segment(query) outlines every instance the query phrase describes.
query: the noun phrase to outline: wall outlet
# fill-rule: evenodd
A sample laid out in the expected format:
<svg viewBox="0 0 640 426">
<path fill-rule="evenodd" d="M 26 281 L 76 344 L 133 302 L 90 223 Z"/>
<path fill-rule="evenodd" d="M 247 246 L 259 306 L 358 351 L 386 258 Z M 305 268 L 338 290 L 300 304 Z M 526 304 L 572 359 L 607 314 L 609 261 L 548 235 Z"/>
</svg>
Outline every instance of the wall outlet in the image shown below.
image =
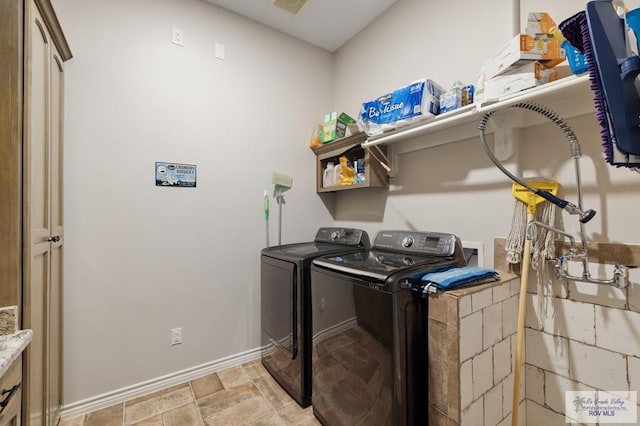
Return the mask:
<svg viewBox="0 0 640 426">
<path fill-rule="evenodd" d="M 175 345 L 183 343 L 182 342 L 182 328 L 175 328 L 171 330 L 171 346 Z"/>
<path fill-rule="evenodd" d="M 181 29 L 173 27 L 172 30 L 172 43 L 178 45 L 183 46 L 184 44 L 183 32 Z"/>
</svg>

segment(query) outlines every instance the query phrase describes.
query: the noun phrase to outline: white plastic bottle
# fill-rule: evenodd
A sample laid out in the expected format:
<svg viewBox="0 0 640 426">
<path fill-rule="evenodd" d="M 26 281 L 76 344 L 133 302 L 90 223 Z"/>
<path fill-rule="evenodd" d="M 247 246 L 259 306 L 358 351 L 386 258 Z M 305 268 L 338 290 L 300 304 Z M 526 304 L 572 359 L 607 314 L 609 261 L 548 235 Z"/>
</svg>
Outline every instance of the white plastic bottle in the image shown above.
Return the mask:
<svg viewBox="0 0 640 426">
<path fill-rule="evenodd" d="M 335 185 L 334 176 L 334 163 L 332 162 L 328 162 L 323 172 L 323 187 L 330 187 Z"/>
</svg>

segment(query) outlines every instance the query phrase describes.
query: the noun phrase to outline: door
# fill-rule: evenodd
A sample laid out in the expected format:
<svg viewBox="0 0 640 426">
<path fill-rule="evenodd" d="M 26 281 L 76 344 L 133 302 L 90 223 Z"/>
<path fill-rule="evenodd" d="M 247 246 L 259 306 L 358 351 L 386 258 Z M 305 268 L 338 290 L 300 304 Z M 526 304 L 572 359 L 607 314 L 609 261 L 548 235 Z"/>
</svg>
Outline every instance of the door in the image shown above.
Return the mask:
<svg viewBox="0 0 640 426">
<path fill-rule="evenodd" d="M 395 349 L 394 344 L 393 297 L 391 293 L 378 290 L 372 283 L 332 271 L 321 270 L 314 265 L 311 270 L 313 326 L 312 387 L 312 402 L 314 414 L 325 424 L 340 426 L 388 426 L 410 424 L 394 417 L 395 394 L 393 389 L 397 376 L 394 366 Z"/>
<path fill-rule="evenodd" d="M 262 347 L 274 345 L 279 349 L 286 351 L 291 359 L 295 359 L 297 355 L 297 312 L 296 265 L 293 263 L 276 260 L 263 256 L 261 271 L 261 301 L 262 307 L 261 316 L 263 336 Z"/>
<path fill-rule="evenodd" d="M 26 8 L 26 33 L 25 40 L 27 61 L 25 83 L 24 168 L 24 224 L 25 250 L 23 305 L 23 327 L 33 329 L 33 340 L 25 352 L 25 402 L 23 419 L 30 425 L 49 426 L 56 424 L 60 404 L 61 320 L 60 297 L 62 273 L 62 214 L 61 147 L 62 89 L 62 63 L 50 37 L 43 19 L 34 1 L 28 1 Z"/>
<path fill-rule="evenodd" d="M 29 59 L 28 73 L 25 79 L 26 96 L 25 133 L 25 228 L 27 253 L 25 267 L 23 327 L 33 329 L 33 338 L 25 353 L 27 361 L 25 367 L 25 386 L 28 396 L 27 413 L 23 418 L 32 425 L 43 425 L 46 418 L 44 399 L 45 377 L 45 362 L 47 338 L 46 301 L 50 278 L 50 253 L 51 245 L 48 240 L 51 234 L 50 215 L 50 141 L 48 104 L 49 40 L 43 20 L 34 4 L 30 1 L 27 8 L 27 55 Z"/>
<path fill-rule="evenodd" d="M 261 265 L 261 321 L 262 363 L 271 374 L 300 405 L 307 406 L 309 401 L 303 401 L 303 384 L 302 358 L 298 353 L 298 340 L 299 336 L 298 317 L 300 306 L 297 277 L 298 271 L 297 265 L 294 263 L 262 256 Z"/>
</svg>

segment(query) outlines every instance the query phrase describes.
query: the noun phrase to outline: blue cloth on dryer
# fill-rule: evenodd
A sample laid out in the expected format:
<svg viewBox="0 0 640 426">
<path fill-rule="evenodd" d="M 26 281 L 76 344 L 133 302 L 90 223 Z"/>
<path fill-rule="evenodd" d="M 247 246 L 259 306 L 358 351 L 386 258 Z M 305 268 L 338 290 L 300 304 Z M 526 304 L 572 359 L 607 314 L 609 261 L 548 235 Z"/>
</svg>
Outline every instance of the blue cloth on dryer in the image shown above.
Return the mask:
<svg viewBox="0 0 640 426">
<path fill-rule="evenodd" d="M 448 269 L 444 271 L 427 273 L 421 277 L 421 281 L 434 283 L 440 289 L 448 289 L 454 287 L 471 284 L 495 281 L 499 280 L 499 275 L 495 270 L 487 268 L 483 268 L 475 266 L 466 266 L 464 267 Z"/>
</svg>

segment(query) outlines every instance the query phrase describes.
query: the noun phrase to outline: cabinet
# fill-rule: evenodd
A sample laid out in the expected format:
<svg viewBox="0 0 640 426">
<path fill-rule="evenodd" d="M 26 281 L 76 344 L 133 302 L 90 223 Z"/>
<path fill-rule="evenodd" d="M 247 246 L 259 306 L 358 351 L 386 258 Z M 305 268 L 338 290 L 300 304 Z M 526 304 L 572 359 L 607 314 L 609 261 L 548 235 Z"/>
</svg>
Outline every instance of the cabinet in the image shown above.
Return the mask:
<svg viewBox="0 0 640 426">
<path fill-rule="evenodd" d="M 317 174 L 316 185 L 318 193 L 324 193 L 361 188 L 376 187 L 384 187 L 388 186 L 388 175 L 381 163 L 385 162 L 386 147 L 380 147 L 378 154 L 373 154 L 367 149 L 365 149 L 360 145 L 367 140 L 366 134 L 361 132 L 321 146 L 313 150 L 317 157 L 316 164 Z M 339 157 L 346 156 L 349 161 L 354 165 L 356 159 L 361 159 L 364 169 L 364 182 L 347 185 L 339 185 L 323 186 L 323 180 L 324 172 L 330 162 L 336 165 L 340 164 Z"/>
<path fill-rule="evenodd" d="M 63 228 L 62 215 L 62 155 L 63 63 L 72 56 L 49 0 L 13 0 L 0 2 L 0 39 L 2 68 L 0 82 L 0 150 L 3 205 L 0 209 L 0 225 L 10 238 L 2 241 L 3 259 L 0 263 L 4 303 L 19 305 L 21 328 L 33 329 L 33 340 L 24 353 L 22 407 L 22 420 L 24 424 L 43 425 L 57 425 L 61 400 L 61 303 Z"/>
<path fill-rule="evenodd" d="M 21 393 L 20 391 L 22 379 L 22 362 L 21 357 L 18 357 L 7 370 L 0 381 L 0 400 L 2 400 L 3 407 L 0 407 L 0 425 L 5 426 L 17 426 L 21 425 Z"/>
<path fill-rule="evenodd" d="M 25 55 L 29 71 L 25 78 L 24 175 L 24 231 L 25 239 L 23 295 L 23 326 L 34 331 L 32 343 L 26 352 L 27 365 L 25 369 L 27 380 L 24 418 L 31 424 L 48 426 L 57 424 L 61 402 L 61 307 L 63 232 L 62 197 L 62 134 L 63 112 L 63 62 L 71 56 L 49 2 L 29 0 L 25 8 Z M 64 49 L 68 50 L 64 56 L 60 52 Z"/>
</svg>

